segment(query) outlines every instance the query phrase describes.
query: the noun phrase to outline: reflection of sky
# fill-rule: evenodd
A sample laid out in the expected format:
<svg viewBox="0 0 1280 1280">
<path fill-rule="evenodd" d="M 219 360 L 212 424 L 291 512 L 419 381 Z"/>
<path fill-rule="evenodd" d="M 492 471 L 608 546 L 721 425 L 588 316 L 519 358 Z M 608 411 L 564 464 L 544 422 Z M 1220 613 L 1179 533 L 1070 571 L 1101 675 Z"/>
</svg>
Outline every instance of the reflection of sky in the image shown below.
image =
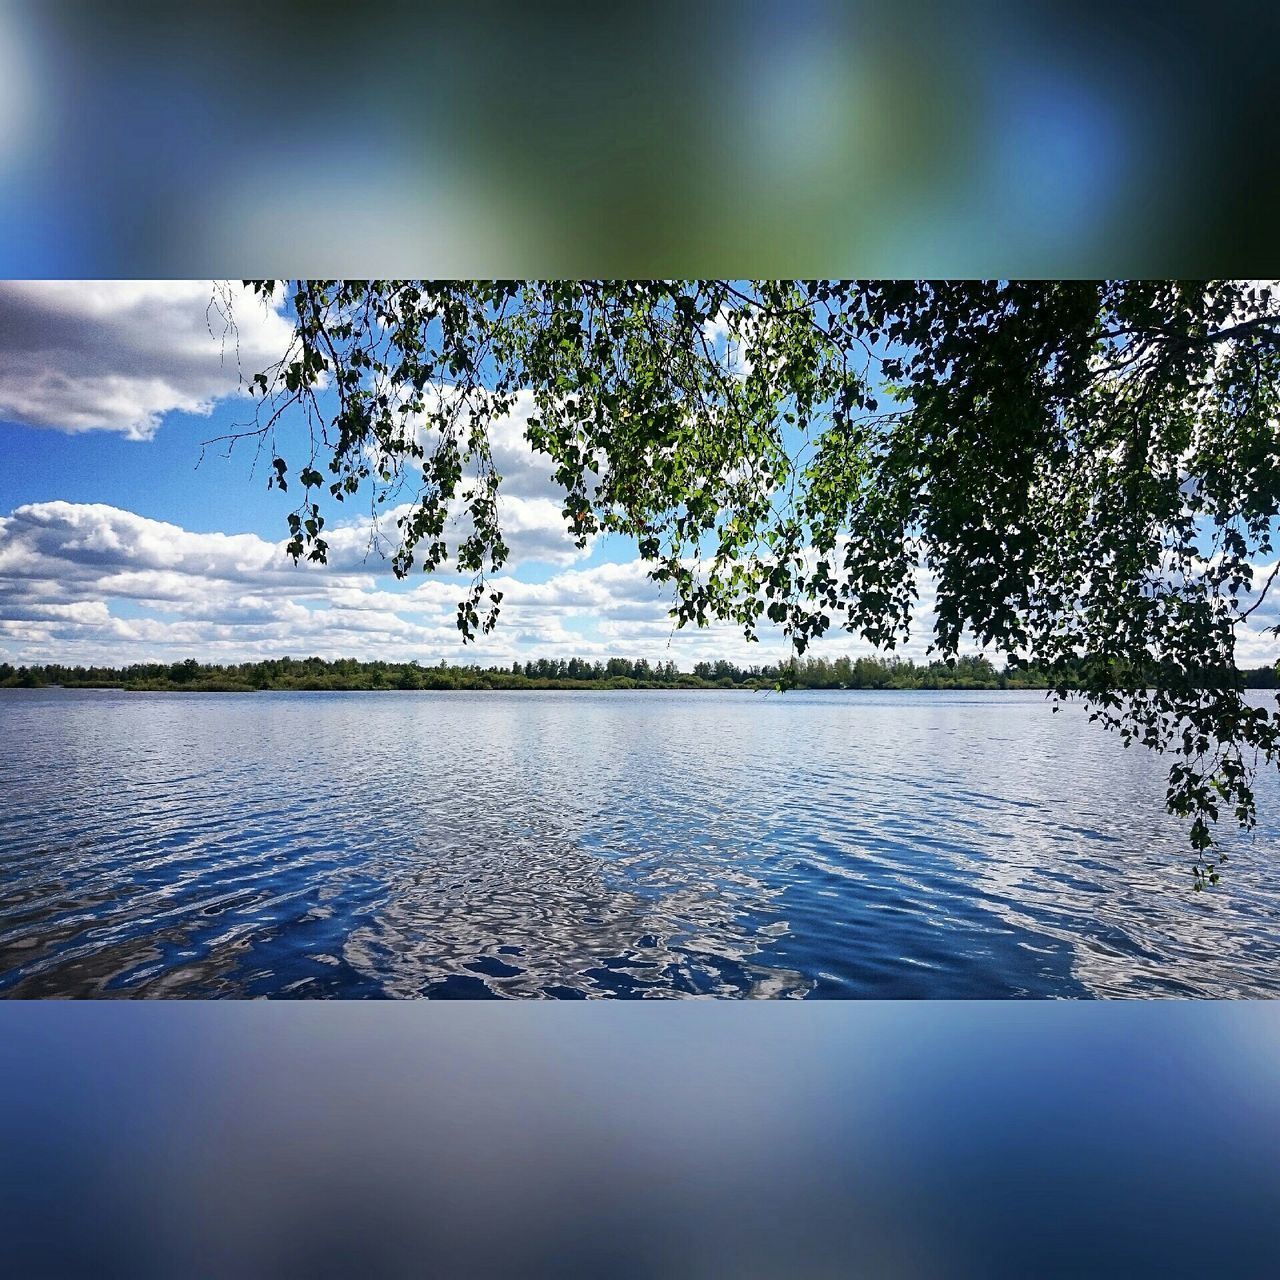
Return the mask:
<svg viewBox="0 0 1280 1280">
<path fill-rule="evenodd" d="M 602 995 L 652 996 L 693 995 L 764 997 L 803 996 L 813 984 L 801 974 L 752 962 L 765 946 L 788 928 L 771 904 L 784 890 L 709 857 L 702 880 L 686 865 L 675 868 L 657 851 L 615 871 L 619 857 L 606 862 L 552 832 L 513 841 L 509 821 L 489 839 L 473 836 L 453 850 L 436 842 L 427 862 L 392 874 L 385 886 L 385 902 L 371 921 L 352 932 L 343 945 L 342 960 L 394 996 L 494 993 L 508 997 Z"/>
<path fill-rule="evenodd" d="M 0 814 L 0 991 L 19 995 L 364 996 L 806 996 L 817 998 L 1056 996 L 1266 996 L 1280 989 L 1274 772 L 1258 778 L 1261 824 L 1253 841 L 1220 832 L 1231 856 L 1222 885 L 1193 895 L 1185 828 L 1163 812 L 1163 762 L 1090 726 L 1077 705 L 1053 716 L 1040 693 L 548 693 L 161 695 L 8 690 L 0 703 L 7 738 L 22 745 L 0 760 L 0 785 L 23 799 Z"/>
</svg>

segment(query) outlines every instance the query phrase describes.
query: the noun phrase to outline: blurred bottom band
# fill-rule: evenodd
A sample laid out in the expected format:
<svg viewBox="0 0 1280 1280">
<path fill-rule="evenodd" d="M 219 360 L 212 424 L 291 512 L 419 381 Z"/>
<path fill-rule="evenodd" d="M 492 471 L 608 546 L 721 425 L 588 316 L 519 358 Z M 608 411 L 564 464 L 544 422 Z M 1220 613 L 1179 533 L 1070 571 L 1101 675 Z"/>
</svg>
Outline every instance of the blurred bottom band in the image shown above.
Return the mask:
<svg viewBox="0 0 1280 1280">
<path fill-rule="evenodd" d="M 1280 1197 L 1280 1098 L 1275 1087 L 1280 1007 L 1264 1004 L 736 1004 L 709 1002 L 651 1005 L 12 1003 L 0 1007 L 0 1135 L 5 1183 L 0 1209 L 5 1275 L 178 1276 L 899 1276 L 1276 1274 Z"/>
</svg>

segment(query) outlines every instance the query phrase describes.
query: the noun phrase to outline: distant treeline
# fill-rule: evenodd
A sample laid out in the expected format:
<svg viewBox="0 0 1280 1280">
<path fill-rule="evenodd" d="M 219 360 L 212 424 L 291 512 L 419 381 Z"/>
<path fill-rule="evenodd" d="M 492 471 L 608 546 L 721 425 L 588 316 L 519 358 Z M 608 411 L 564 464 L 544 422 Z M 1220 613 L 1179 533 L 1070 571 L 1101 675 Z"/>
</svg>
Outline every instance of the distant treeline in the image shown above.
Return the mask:
<svg viewBox="0 0 1280 1280">
<path fill-rule="evenodd" d="M 964 657 L 951 664 L 939 661 L 922 664 L 899 658 L 811 658 L 779 664 L 742 666 L 726 660 L 696 663 L 691 672 L 681 672 L 672 661 L 652 663 L 645 659 L 539 659 L 502 666 L 435 665 L 287 657 L 237 664 L 203 664 L 191 658 L 171 664 L 145 663 L 119 668 L 49 664 L 21 668 L 0 662 L 0 687 L 70 687 L 165 691 L 345 690 L 552 689 L 759 689 L 782 684 L 805 689 L 1044 689 L 1075 684 L 1071 671 L 1056 674 L 1034 667 L 996 669 L 985 657 Z M 1277 688 L 1277 668 L 1264 667 L 1236 673 L 1236 682 L 1248 688 Z"/>
</svg>

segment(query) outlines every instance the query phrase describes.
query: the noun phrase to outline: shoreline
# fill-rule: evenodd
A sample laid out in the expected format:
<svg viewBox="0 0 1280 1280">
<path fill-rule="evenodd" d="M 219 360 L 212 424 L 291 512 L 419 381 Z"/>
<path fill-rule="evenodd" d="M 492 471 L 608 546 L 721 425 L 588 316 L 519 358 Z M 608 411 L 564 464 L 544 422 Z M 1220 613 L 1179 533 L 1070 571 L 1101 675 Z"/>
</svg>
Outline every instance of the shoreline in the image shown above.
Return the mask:
<svg viewBox="0 0 1280 1280">
<path fill-rule="evenodd" d="M 240 694 L 267 693 L 483 693 L 592 692 L 615 693 L 642 692 L 694 693 L 719 692 L 789 693 L 804 692 L 845 693 L 923 693 L 989 692 L 1006 693 L 1033 692 L 1052 693 L 1052 686 L 1028 685 L 883 686 L 831 687 L 794 686 L 782 691 L 772 684 L 696 685 L 637 684 L 622 685 L 542 684 L 504 686 L 478 683 L 473 684 L 431 687 L 403 688 L 391 685 L 334 687 L 221 685 L 172 684 L 168 685 L 133 685 L 104 683 L 23 685 L 0 686 L 0 691 L 19 689 L 26 691 L 105 691 L 135 693 L 217 693 Z"/>
</svg>

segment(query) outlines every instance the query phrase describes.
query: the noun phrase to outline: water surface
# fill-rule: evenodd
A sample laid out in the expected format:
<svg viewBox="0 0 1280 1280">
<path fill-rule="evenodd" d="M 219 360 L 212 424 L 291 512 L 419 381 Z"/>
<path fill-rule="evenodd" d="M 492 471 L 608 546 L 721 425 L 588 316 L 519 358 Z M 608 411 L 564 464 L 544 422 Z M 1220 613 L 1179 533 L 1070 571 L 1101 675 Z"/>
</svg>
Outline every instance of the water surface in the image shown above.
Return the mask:
<svg viewBox="0 0 1280 1280">
<path fill-rule="evenodd" d="M 1266 996 L 1280 994 L 1280 794 L 1274 774 L 1259 779 L 1260 828 L 1253 839 L 1233 838 L 1223 885 L 1193 895 L 1184 827 L 1163 813 L 1163 763 L 1090 725 L 1076 706 L 1055 715 L 1039 692 L 552 692 L 128 694 L 111 691 L 0 690 L 0 996 L 385 997 L 929 997 Z"/>
</svg>

